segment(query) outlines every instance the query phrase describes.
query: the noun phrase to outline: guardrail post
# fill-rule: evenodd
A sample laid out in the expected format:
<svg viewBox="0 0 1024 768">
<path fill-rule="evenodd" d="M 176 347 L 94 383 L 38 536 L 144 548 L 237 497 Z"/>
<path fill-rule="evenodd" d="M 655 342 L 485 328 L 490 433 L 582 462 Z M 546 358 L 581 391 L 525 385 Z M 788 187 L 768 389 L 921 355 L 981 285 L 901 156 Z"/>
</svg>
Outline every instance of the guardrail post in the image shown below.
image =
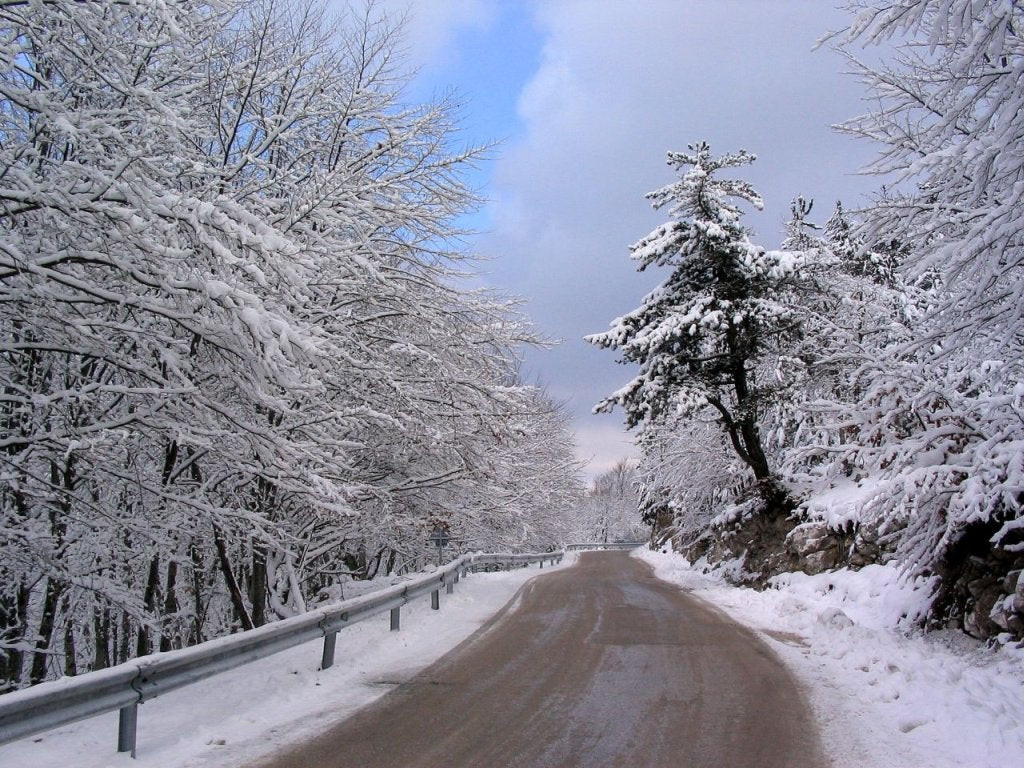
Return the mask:
<svg viewBox="0 0 1024 768">
<path fill-rule="evenodd" d="M 454 594 L 454 589 L 455 583 L 453 579 L 447 579 L 446 582 L 446 594 Z"/>
<path fill-rule="evenodd" d="M 439 597 L 440 591 L 439 589 L 431 592 L 431 608 L 434 610 L 439 610 L 440 606 L 440 601 Z"/>
<path fill-rule="evenodd" d="M 117 752 L 130 752 L 132 758 L 136 758 L 136 742 L 138 711 L 138 704 L 136 703 L 119 709 L 118 741 Z"/>
<path fill-rule="evenodd" d="M 337 636 L 337 631 L 327 633 L 324 637 L 324 642 L 322 655 L 321 670 L 329 668 L 334 664 L 335 648 Z"/>
<path fill-rule="evenodd" d="M 390 631 L 400 631 L 400 617 L 401 607 L 397 606 L 390 610 Z"/>
</svg>

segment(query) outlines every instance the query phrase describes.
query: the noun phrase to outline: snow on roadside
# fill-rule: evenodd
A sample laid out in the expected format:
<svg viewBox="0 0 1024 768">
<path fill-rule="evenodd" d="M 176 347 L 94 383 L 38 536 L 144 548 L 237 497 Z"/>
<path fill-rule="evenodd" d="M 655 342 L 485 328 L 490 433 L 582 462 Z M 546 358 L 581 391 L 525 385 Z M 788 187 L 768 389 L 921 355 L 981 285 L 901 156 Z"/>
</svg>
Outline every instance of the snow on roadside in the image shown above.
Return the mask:
<svg viewBox="0 0 1024 768">
<path fill-rule="evenodd" d="M 504 572 L 472 574 L 459 582 L 453 595 L 441 594 L 441 611 L 431 611 L 429 595 L 402 607 L 401 632 L 390 632 L 387 613 L 366 620 L 338 633 L 335 667 L 318 671 L 322 642 L 314 641 L 221 674 L 147 702 L 139 708 L 137 760 L 116 752 L 117 713 L 106 714 L 0 747 L 0 766 L 44 768 L 242 768 L 284 746 L 319 732 L 371 702 L 451 650 L 494 616 L 530 578 L 550 572 L 533 567 Z M 571 553 L 555 569 L 566 567 L 576 560 Z"/>
<path fill-rule="evenodd" d="M 1024 652 L 1008 646 L 995 651 L 957 631 L 908 634 L 912 618 L 922 610 L 930 587 L 927 582 L 904 583 L 894 568 L 881 566 L 816 575 L 787 574 L 774 580 L 775 588 L 763 592 L 731 586 L 713 574 L 705 574 L 677 554 L 641 549 L 634 555 L 652 565 L 658 576 L 717 606 L 735 619 L 760 632 L 806 687 L 821 729 L 822 741 L 836 768 L 945 768 L 949 767 L 992 768 L 1024 764 Z"/>
</svg>

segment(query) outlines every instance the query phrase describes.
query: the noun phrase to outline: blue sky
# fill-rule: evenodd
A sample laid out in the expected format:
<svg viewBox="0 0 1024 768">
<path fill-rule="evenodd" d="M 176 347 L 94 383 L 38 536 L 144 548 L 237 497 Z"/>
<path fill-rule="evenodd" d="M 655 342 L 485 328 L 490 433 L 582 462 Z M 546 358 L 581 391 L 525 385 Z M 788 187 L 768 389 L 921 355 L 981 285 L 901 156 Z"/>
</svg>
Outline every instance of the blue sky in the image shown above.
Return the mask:
<svg viewBox="0 0 1024 768">
<path fill-rule="evenodd" d="M 386 0 L 382 5 L 388 14 L 407 13 L 404 30 L 409 68 L 418 70 L 406 95 L 413 101 L 454 90 L 462 99 L 463 136 L 469 143 L 501 142 L 471 181 L 489 201 L 472 223 L 481 230 L 468 246 L 491 260 L 484 265 L 488 284 L 522 298 L 540 333 L 563 342 L 553 349 L 525 351 L 525 375 L 544 384 L 572 413 L 581 457 L 589 461 L 590 476 L 633 452 L 619 414 L 594 416 L 591 406 L 629 380 L 631 369 L 616 364 L 614 353 L 589 347 L 581 337 L 605 329 L 614 318 L 634 308 L 662 276 L 635 273 L 627 248 L 664 220 L 642 196 L 674 179 L 664 154 L 704 139 L 718 152 L 748 149 L 760 158 L 744 175 L 765 198 L 765 211 L 747 216 L 759 244 L 777 248 L 792 197 L 799 194 L 815 198 L 817 219 L 827 218 L 837 197 L 853 208 L 879 184 L 854 172 L 870 158 L 873 148 L 830 130 L 830 125 L 865 111 L 858 82 L 844 73 L 845 61 L 827 49 L 811 51 L 816 39 L 848 18 L 823 0 L 417 0 Z"/>
</svg>

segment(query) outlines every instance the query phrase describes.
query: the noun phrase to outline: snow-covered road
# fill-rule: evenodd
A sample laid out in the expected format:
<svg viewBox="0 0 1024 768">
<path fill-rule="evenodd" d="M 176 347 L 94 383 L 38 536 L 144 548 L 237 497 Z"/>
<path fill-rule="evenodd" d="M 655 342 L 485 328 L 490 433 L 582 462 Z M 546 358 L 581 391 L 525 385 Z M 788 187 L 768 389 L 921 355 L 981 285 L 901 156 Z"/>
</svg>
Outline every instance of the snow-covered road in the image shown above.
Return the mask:
<svg viewBox="0 0 1024 768">
<path fill-rule="evenodd" d="M 623 552 L 583 552 L 576 567 L 532 582 L 520 592 L 514 610 L 505 610 L 495 623 L 418 676 L 401 682 L 392 694 L 316 738 L 278 756 L 259 768 L 422 768 L 504 766 L 522 768 L 662 768 L 677 766 L 745 768 L 826 768 L 810 710 L 791 673 L 758 637 L 716 610 L 654 577 L 649 567 Z"/>
</svg>

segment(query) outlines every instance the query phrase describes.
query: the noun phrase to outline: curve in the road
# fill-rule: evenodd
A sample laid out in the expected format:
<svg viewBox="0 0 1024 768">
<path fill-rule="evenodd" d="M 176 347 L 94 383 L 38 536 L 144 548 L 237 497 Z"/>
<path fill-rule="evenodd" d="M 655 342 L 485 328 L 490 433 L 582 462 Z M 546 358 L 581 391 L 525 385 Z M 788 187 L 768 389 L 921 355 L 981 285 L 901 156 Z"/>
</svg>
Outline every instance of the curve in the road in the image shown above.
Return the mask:
<svg viewBox="0 0 1024 768">
<path fill-rule="evenodd" d="M 263 768 L 529 768 L 575 766 L 582 768 L 820 768 L 826 765 L 807 704 L 792 676 L 763 641 L 700 601 L 655 578 L 647 565 L 621 552 L 584 553 L 576 566 L 531 580 L 512 604 L 485 628 L 428 669 L 306 745 L 280 754 Z"/>
</svg>

